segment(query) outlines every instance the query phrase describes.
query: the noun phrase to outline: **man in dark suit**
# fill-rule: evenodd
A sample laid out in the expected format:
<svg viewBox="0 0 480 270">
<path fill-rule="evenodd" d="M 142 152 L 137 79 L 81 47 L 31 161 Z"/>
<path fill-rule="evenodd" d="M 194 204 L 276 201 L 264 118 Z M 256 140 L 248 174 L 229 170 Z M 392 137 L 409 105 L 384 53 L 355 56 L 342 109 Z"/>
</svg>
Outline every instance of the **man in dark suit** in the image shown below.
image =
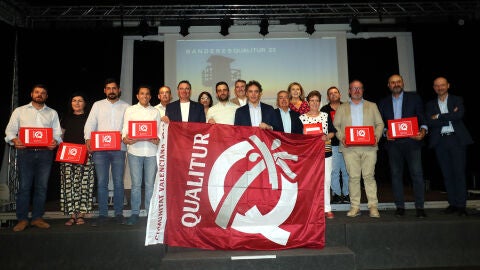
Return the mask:
<svg viewBox="0 0 480 270">
<path fill-rule="evenodd" d="M 387 131 L 389 127 L 387 123 L 390 120 L 411 117 L 416 117 L 420 127 L 419 131 L 415 136 L 407 138 L 391 138 L 387 137 L 385 144 L 385 148 L 387 152 L 389 161 L 392 187 L 396 207 L 395 216 L 400 217 L 405 216 L 405 203 L 403 191 L 404 184 L 403 179 L 404 164 L 407 163 L 414 191 L 416 214 L 417 218 L 422 218 L 426 217 L 424 209 L 424 197 L 425 187 L 423 175 L 421 152 L 424 138 L 428 130 L 424 114 L 423 103 L 420 97 L 416 93 L 404 91 L 404 84 L 403 79 L 399 74 L 394 74 L 388 78 L 388 84 L 391 94 L 386 97 L 379 102 L 379 109 Z"/>
<path fill-rule="evenodd" d="M 246 86 L 247 104 L 237 109 L 235 115 L 234 125 L 247 126 L 255 126 L 264 129 L 274 130 L 279 131 L 280 129 L 276 115 L 273 107 L 260 101 L 262 93 L 262 87 L 260 83 L 256 81 L 252 80 Z"/>
<path fill-rule="evenodd" d="M 279 107 L 275 109 L 276 117 L 282 121 L 278 121 L 280 126 L 278 130 L 286 133 L 290 133 L 303 134 L 303 125 L 300 119 L 300 114 L 297 112 L 289 109 L 289 95 L 286 90 L 282 90 L 277 93 L 277 105 Z"/>
<path fill-rule="evenodd" d="M 203 105 L 190 99 L 191 93 L 191 86 L 190 82 L 186 80 L 183 80 L 178 83 L 177 90 L 179 100 L 167 104 L 166 108 L 166 112 L 164 117 L 162 117 L 162 121 L 166 122 L 173 121 L 192 122 L 196 122 L 205 123 L 206 119 L 204 110 Z"/>
<path fill-rule="evenodd" d="M 466 199 L 467 195 L 466 184 L 466 146 L 473 143 L 471 136 L 463 123 L 464 111 L 463 98 L 448 93 L 450 85 L 445 77 L 439 77 L 434 80 L 433 87 L 438 97 L 430 101 L 426 105 L 426 117 L 428 125 L 430 128 L 429 148 L 434 148 L 439 165 L 442 172 L 447 193 L 449 206 L 443 212 L 449 214 L 456 213 L 460 216 L 468 215 L 466 208 Z"/>
</svg>

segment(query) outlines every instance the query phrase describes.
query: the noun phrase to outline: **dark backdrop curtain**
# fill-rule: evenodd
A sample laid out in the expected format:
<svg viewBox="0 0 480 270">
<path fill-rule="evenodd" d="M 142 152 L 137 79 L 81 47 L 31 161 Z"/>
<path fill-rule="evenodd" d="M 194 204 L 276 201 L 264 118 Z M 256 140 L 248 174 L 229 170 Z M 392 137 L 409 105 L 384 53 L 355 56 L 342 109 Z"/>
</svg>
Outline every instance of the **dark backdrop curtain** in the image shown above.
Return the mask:
<svg viewBox="0 0 480 270">
<path fill-rule="evenodd" d="M 370 38 L 366 39 L 347 39 L 349 80 L 358 79 L 363 82 L 365 89 L 364 96 L 366 100 L 376 102 L 389 93 L 387 82 L 389 76 L 399 72 L 396 38 Z"/>
<path fill-rule="evenodd" d="M 2 21 L 0 21 L 0 33 L 2 33 L 2 50 L 0 50 L 0 75 L 0 88 L 2 92 L 2 103 L 0 107 L 0 127 L 2 134 L 1 138 L 3 139 L 5 135 L 4 134 L 5 129 L 8 122 L 11 111 L 11 99 L 13 83 L 13 68 L 15 36 L 15 28 L 6 24 Z M 0 143 L 0 160 L 2 160 L 5 147 L 5 143 Z"/>
<path fill-rule="evenodd" d="M 373 102 L 377 102 L 389 93 L 387 82 L 389 76 L 399 72 L 396 39 L 394 38 L 370 38 L 368 39 L 347 39 L 347 47 L 349 80 L 358 79 L 363 82 L 365 90 L 364 95 L 365 99 Z M 390 180 L 388 158 L 380 142 L 375 174 L 378 185 L 389 184 Z M 343 97 L 343 100 L 347 101 L 348 97 Z"/>
<path fill-rule="evenodd" d="M 43 83 L 47 85 L 49 92 L 47 104 L 57 110 L 60 114 L 67 110 L 69 95 L 78 89 L 87 93 L 91 102 L 105 97 L 103 90 L 104 79 L 108 77 L 120 78 L 122 51 L 122 36 L 120 32 L 111 30 L 112 31 L 34 30 L 25 30 L 21 33 L 19 45 L 19 75 L 20 79 L 19 90 L 19 97 L 21 106 L 30 101 L 30 95 L 31 87 L 37 83 Z"/>
<path fill-rule="evenodd" d="M 152 98 L 150 102 L 153 107 L 159 103 L 158 96 L 158 89 L 164 85 L 164 43 L 159 41 L 135 41 L 134 46 L 134 58 L 133 81 L 134 93 L 132 98 L 133 104 L 139 102 L 136 98 L 136 89 L 141 85 L 146 84 L 152 86 Z M 174 92 L 177 87 L 170 86 Z"/>
</svg>

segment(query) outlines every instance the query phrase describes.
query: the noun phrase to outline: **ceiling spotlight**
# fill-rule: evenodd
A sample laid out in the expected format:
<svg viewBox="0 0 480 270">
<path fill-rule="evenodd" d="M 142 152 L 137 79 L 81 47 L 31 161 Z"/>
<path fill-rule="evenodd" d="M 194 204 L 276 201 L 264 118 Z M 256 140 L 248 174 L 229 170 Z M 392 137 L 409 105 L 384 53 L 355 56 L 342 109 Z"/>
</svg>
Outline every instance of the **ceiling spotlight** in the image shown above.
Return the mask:
<svg viewBox="0 0 480 270">
<path fill-rule="evenodd" d="M 260 27 L 260 29 L 259 33 L 264 36 L 265 36 L 269 33 L 268 29 L 269 25 L 268 19 L 264 18 L 266 19 L 262 19 L 259 25 Z"/>
<path fill-rule="evenodd" d="M 315 31 L 315 23 L 313 19 L 310 19 L 305 23 L 306 31 L 304 31 L 310 35 L 312 35 Z"/>
<path fill-rule="evenodd" d="M 188 35 L 189 35 L 189 30 L 190 24 L 189 20 L 186 19 L 184 20 L 180 23 L 180 31 L 179 33 L 184 37 Z"/>
<path fill-rule="evenodd" d="M 361 31 L 361 25 L 358 19 L 356 18 L 358 17 L 353 17 L 351 20 L 350 24 L 351 32 L 352 33 L 356 35 L 357 34 Z"/>
<path fill-rule="evenodd" d="M 230 35 L 229 34 L 229 29 L 233 24 L 233 20 L 230 18 L 224 18 L 221 23 L 221 25 L 220 23 L 221 29 L 219 33 L 224 36 Z"/>
</svg>

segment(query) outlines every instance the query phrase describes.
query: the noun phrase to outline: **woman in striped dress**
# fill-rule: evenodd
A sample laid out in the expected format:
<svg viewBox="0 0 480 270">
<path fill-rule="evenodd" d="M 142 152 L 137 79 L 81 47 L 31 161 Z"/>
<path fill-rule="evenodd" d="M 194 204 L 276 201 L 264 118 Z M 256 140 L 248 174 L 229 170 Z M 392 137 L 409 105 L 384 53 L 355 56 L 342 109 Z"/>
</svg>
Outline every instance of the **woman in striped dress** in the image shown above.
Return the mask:
<svg viewBox="0 0 480 270">
<path fill-rule="evenodd" d="M 69 163 L 60 163 L 61 189 L 60 206 L 65 215 L 71 216 L 64 225 L 69 226 L 75 224 L 80 225 L 85 223 L 85 215 L 93 210 L 93 200 L 94 178 L 95 172 L 90 153 L 88 157 L 85 165 Z M 68 143 L 85 144 L 84 135 L 84 125 L 88 117 L 89 107 L 85 95 L 80 92 L 76 92 L 71 95 L 69 105 L 68 113 L 63 116 L 60 122 L 63 133 L 63 141 Z"/>
</svg>

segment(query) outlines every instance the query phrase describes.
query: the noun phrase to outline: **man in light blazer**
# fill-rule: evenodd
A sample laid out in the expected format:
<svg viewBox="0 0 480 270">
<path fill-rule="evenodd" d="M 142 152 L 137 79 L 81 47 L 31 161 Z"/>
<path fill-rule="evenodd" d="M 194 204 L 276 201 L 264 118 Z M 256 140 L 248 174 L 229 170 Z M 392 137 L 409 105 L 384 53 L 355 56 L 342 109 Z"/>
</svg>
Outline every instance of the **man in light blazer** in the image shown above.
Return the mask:
<svg viewBox="0 0 480 270">
<path fill-rule="evenodd" d="M 235 81 L 235 87 L 234 91 L 235 95 L 235 98 L 232 98 L 230 101 L 235 104 L 241 106 L 245 105 L 247 101 L 246 92 L 246 81 L 241 79 L 237 79 L 239 80 Z"/>
<path fill-rule="evenodd" d="M 277 118 L 273 107 L 260 101 L 262 93 L 262 87 L 260 83 L 254 80 L 253 80 L 248 83 L 246 87 L 247 91 L 247 97 L 248 101 L 247 104 L 237 109 L 235 115 L 234 125 L 247 126 L 253 126 L 258 127 L 262 129 L 274 130 L 279 131 L 279 126 Z"/>
<path fill-rule="evenodd" d="M 289 94 L 287 90 L 282 90 L 277 93 L 277 104 L 278 108 L 275 109 L 276 116 L 279 121 L 279 131 L 290 133 L 303 134 L 303 125 L 300 119 L 300 115 L 297 111 L 290 110 L 289 105 Z"/>
<path fill-rule="evenodd" d="M 349 177 L 349 187 L 351 207 L 346 216 L 355 217 L 360 215 L 361 188 L 360 181 L 363 176 L 368 203 L 369 213 L 370 217 L 379 218 L 380 214 L 378 208 L 377 187 L 375 177 L 375 167 L 377 159 L 378 142 L 383 133 L 384 124 L 377 106 L 375 103 L 363 99 L 364 88 L 362 82 L 358 80 L 352 80 L 349 85 L 349 91 L 350 101 L 340 105 L 337 110 L 334 119 L 334 125 L 337 130 L 336 135 L 340 142 L 339 151 L 343 153 Z M 350 146 L 345 145 L 345 128 L 349 126 L 373 126 L 375 135 L 376 142 L 374 145 Z"/>
<path fill-rule="evenodd" d="M 187 122 L 196 122 L 205 123 L 206 119 L 204 110 L 203 105 L 190 99 L 191 93 L 191 86 L 190 82 L 186 80 L 183 80 L 178 83 L 177 90 L 179 100 L 167 104 L 166 109 L 165 116 L 162 117 L 161 120 L 167 123 L 170 121 Z"/>
<path fill-rule="evenodd" d="M 449 206 L 443 211 L 446 215 L 456 213 L 460 216 L 464 216 L 468 215 L 466 208 L 467 191 L 466 188 L 466 149 L 468 145 L 473 143 L 472 138 L 465 126 L 463 120 L 465 109 L 463 103 L 463 98 L 448 93 L 450 85 L 445 77 L 439 77 L 434 80 L 433 87 L 438 97 L 428 102 L 425 107 L 427 123 L 429 127 L 429 147 L 434 149 L 443 176 L 448 199 Z"/>
</svg>

